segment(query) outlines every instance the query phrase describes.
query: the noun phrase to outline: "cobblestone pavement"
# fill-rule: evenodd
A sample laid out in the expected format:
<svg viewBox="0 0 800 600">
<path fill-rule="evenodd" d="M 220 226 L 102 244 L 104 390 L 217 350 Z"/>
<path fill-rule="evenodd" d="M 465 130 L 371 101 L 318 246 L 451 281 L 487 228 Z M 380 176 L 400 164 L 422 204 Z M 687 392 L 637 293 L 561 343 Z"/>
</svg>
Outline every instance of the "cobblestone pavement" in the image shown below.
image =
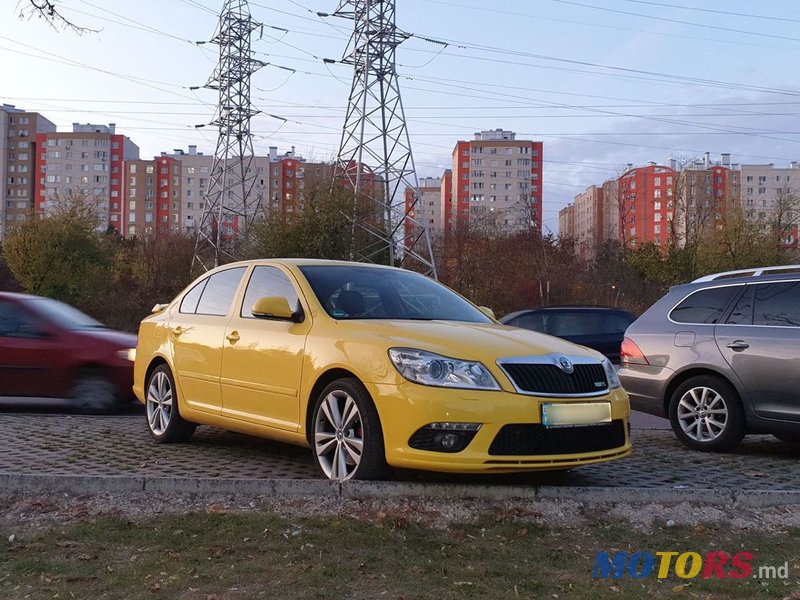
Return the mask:
<svg viewBox="0 0 800 600">
<path fill-rule="evenodd" d="M 299 479 L 318 478 L 309 450 L 206 427 L 199 427 L 190 444 L 178 445 L 157 445 L 148 436 L 143 415 L 90 417 L 62 414 L 0 414 L 0 473 L 24 474 L 107 475 L 252 479 Z M 460 476 L 402 471 L 393 476 L 398 481 L 450 482 L 492 484 L 519 484 L 606 487 L 628 487 L 672 489 L 800 490 L 800 445 L 783 444 L 770 436 L 749 436 L 735 453 L 722 455 L 693 452 L 683 447 L 669 430 L 633 429 L 634 452 L 631 457 L 605 464 L 584 466 L 565 473 L 480 476 Z"/>
</svg>

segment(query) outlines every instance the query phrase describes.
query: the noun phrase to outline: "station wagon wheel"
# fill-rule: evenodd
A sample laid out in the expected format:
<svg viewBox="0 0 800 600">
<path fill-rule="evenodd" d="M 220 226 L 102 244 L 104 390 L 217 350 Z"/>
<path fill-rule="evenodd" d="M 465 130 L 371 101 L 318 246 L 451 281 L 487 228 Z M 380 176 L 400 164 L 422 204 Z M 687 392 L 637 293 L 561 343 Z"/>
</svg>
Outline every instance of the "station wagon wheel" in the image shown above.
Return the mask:
<svg viewBox="0 0 800 600">
<path fill-rule="evenodd" d="M 157 442 L 166 443 L 185 442 L 189 440 L 194 432 L 196 425 L 185 420 L 181 416 L 179 411 L 177 393 L 171 371 L 165 363 L 153 370 L 147 382 L 145 399 L 147 423 L 151 435 Z"/>
<path fill-rule="evenodd" d="M 350 378 L 335 381 L 324 388 L 317 399 L 313 410 L 312 429 L 310 437 L 315 462 L 327 479 L 339 481 L 354 479 L 378 479 L 384 477 L 387 471 L 382 430 L 377 412 L 367 391 L 358 380 Z"/>
<path fill-rule="evenodd" d="M 724 452 L 733 449 L 739 444 L 745 433 L 744 415 L 737 392 L 729 383 L 721 378 L 709 375 L 692 377 L 679 386 L 672 395 L 669 407 L 669 415 L 672 428 L 677 437 L 688 447 L 699 450 Z"/>
</svg>

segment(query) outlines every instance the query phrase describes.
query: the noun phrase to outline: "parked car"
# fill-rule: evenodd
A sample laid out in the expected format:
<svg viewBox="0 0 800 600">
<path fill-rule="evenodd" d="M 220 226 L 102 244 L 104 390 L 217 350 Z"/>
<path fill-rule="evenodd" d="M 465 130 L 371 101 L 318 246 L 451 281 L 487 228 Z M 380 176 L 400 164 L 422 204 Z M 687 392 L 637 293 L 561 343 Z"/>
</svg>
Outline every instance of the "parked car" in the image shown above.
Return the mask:
<svg viewBox="0 0 800 600">
<path fill-rule="evenodd" d="M 621 350 L 623 367 L 619 375 L 635 409 L 669 417 L 673 431 L 684 444 L 697 450 L 724 451 L 734 449 L 746 433 L 770 433 L 785 441 L 800 442 L 800 272 L 800 267 L 783 266 L 718 273 L 673 288 L 628 328 Z"/>
<path fill-rule="evenodd" d="M 395 268 L 346 262 L 289 259 L 248 261 L 226 265 L 204 274 L 171 302 L 141 322 L 134 374 L 136 396 L 145 404 L 149 432 L 157 442 L 187 442 L 199 423 L 311 447 L 314 459 L 323 475 L 333 480 L 381 478 L 390 466 L 454 472 L 500 472 L 565 468 L 620 458 L 631 452 L 627 426 L 630 405 L 611 364 L 601 354 L 542 334 L 503 326 L 457 294 L 423 275 Z"/>
<path fill-rule="evenodd" d="M 620 363 L 620 348 L 626 328 L 637 318 L 632 314 L 620 309 L 592 306 L 557 306 L 518 311 L 500 318 L 500 322 L 509 325 L 537 331 L 565 339 L 571 342 L 592 348 L 602 353 L 615 364 Z"/>
<path fill-rule="evenodd" d="M 102 412 L 114 409 L 120 402 L 132 400 L 133 367 L 136 339 L 134 335 L 112 330 L 67 304 L 48 298 L 0 291 L 0 397 L 26 397 L 74 400 L 77 407 L 86 412 Z"/>
</svg>

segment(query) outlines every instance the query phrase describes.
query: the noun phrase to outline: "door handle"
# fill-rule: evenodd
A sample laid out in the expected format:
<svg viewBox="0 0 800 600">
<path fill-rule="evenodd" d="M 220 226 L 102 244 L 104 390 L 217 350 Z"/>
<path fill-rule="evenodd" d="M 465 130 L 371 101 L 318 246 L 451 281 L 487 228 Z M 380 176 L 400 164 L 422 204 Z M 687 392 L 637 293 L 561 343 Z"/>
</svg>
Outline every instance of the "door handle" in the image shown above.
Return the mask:
<svg viewBox="0 0 800 600">
<path fill-rule="evenodd" d="M 181 326 L 177 326 L 172 330 L 172 334 L 175 336 L 179 336 L 185 331 Z"/>
<path fill-rule="evenodd" d="M 240 338 L 240 337 L 237 331 L 232 332 L 226 336 L 226 338 L 229 342 L 233 343 L 237 342 Z"/>
<path fill-rule="evenodd" d="M 742 340 L 736 340 L 726 345 L 726 347 L 731 349 L 735 351 L 744 350 L 749 348 L 749 344 Z"/>
</svg>

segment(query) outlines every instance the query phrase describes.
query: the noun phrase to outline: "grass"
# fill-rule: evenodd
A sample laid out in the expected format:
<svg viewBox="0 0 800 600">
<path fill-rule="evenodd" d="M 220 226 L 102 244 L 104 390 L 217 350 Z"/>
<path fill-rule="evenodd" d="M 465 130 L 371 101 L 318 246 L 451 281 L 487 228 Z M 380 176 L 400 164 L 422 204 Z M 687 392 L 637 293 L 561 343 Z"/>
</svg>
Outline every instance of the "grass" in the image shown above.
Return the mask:
<svg viewBox="0 0 800 600">
<path fill-rule="evenodd" d="M 620 522 L 560 529 L 542 528 L 516 516 L 488 517 L 479 522 L 438 528 L 409 522 L 401 514 L 390 516 L 380 513 L 370 518 L 286 518 L 269 512 L 231 513 L 214 511 L 161 517 L 135 522 L 115 516 L 67 525 L 48 525 L 7 541 L 12 532 L 4 530 L 0 550 L 0 599 L 76 598 L 221 600 L 230 598 L 355 599 L 568 598 L 585 599 L 669 597 L 698 598 L 800 598 L 800 553 L 800 531 L 773 533 L 699 527 L 660 527 L 650 532 L 632 529 Z M 673 573 L 663 581 L 653 575 L 643 579 L 592 580 L 595 551 L 630 551 L 752 551 L 755 565 L 789 565 L 789 579 L 761 580 L 678 579 Z"/>
</svg>

